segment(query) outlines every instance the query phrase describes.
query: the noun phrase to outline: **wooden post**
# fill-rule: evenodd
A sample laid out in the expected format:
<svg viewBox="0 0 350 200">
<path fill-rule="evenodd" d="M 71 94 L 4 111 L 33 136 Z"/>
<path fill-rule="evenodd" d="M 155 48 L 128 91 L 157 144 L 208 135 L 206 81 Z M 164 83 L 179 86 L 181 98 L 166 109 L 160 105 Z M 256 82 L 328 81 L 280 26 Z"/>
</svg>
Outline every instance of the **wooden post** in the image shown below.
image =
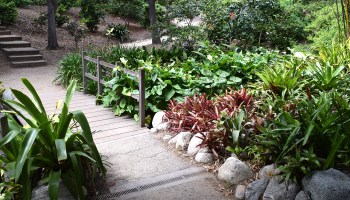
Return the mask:
<svg viewBox="0 0 350 200">
<path fill-rule="evenodd" d="M 87 71 L 87 68 L 85 58 L 86 52 L 84 51 L 82 51 L 82 65 L 83 69 L 82 73 L 84 74 L 82 74 L 83 78 L 82 76 L 83 80 L 83 93 L 86 94 L 87 94 L 87 77 L 85 75 Z"/>
<path fill-rule="evenodd" d="M 145 127 L 145 69 L 143 68 L 141 68 L 139 72 L 139 115 L 140 125 L 141 127 Z"/>
<path fill-rule="evenodd" d="M 102 79 L 101 81 L 102 77 L 102 68 L 100 64 L 100 62 L 101 56 L 97 56 L 97 75 L 98 91 L 98 95 L 102 95 Z"/>
<path fill-rule="evenodd" d="M 117 77 L 118 75 L 118 70 L 116 70 L 114 76 Z M 118 65 L 118 61 L 115 62 L 115 67 L 119 66 Z"/>
</svg>

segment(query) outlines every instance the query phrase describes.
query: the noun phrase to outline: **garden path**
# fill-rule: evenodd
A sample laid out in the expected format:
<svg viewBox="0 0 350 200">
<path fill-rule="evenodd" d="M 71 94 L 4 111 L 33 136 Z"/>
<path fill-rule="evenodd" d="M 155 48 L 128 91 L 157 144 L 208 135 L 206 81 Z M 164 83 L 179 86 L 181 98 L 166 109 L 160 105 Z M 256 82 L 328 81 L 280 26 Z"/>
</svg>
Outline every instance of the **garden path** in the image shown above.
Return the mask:
<svg viewBox="0 0 350 200">
<path fill-rule="evenodd" d="M 140 128 L 132 119 L 125 117 L 115 117 L 112 111 L 95 105 L 95 97 L 90 95 L 83 95 L 79 92 L 75 92 L 72 101 L 71 110 L 79 109 L 86 113 L 88 120 L 91 124 L 92 130 L 96 131 L 94 138 L 97 146 L 105 161 L 110 167 L 107 168 L 106 181 L 99 186 L 105 186 L 96 199 L 132 199 L 137 200 L 146 199 L 159 199 L 163 200 L 182 199 L 191 199 L 195 200 L 200 199 L 226 199 L 220 189 L 215 177 L 212 173 L 207 172 L 203 167 L 197 166 L 186 159 L 178 156 L 167 148 L 165 144 L 160 141 L 145 128 Z M 35 68 L 10 68 L 4 55 L 0 53 L 0 79 L 8 89 L 9 87 L 21 90 L 26 90 L 18 78 L 25 77 L 33 83 L 48 110 L 53 111 L 57 100 L 64 99 L 65 89 L 52 84 L 52 81 L 55 76 L 57 66 L 51 65 Z"/>
</svg>

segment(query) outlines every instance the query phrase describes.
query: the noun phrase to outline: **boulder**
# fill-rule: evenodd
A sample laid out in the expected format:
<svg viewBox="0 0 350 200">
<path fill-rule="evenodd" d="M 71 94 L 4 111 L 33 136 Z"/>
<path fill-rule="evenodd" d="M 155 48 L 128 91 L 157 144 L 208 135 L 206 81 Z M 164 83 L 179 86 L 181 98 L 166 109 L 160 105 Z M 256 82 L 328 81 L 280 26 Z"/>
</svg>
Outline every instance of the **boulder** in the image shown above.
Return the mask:
<svg viewBox="0 0 350 200">
<path fill-rule="evenodd" d="M 156 127 L 157 131 L 163 131 L 167 130 L 168 124 L 168 122 L 164 122 L 160 124 Z"/>
<path fill-rule="evenodd" d="M 295 198 L 295 200 L 310 200 L 309 196 L 307 194 L 306 195 L 304 191 L 300 191 Z"/>
<path fill-rule="evenodd" d="M 213 152 L 212 154 L 208 148 L 203 148 L 201 149 L 200 149 L 198 153 L 197 153 L 195 157 L 195 161 L 201 163 L 211 163 L 213 160 Z"/>
<path fill-rule="evenodd" d="M 193 135 L 191 132 L 180 132 L 178 135 L 177 141 L 176 144 L 176 149 L 180 151 L 182 151 L 186 149 L 187 148 L 190 141 Z"/>
<path fill-rule="evenodd" d="M 157 133 L 158 130 L 155 128 L 151 128 L 150 131 L 150 133 L 154 134 Z"/>
<path fill-rule="evenodd" d="M 2 93 L 2 98 L 5 100 L 14 100 L 15 98 L 12 93 L 11 90 L 5 90 L 3 94 Z"/>
<path fill-rule="evenodd" d="M 204 136 L 200 133 L 198 133 L 194 135 L 190 141 L 189 146 L 188 144 L 187 155 L 192 156 L 196 154 L 200 149 L 199 145 L 204 141 L 199 137 L 203 137 Z"/>
<path fill-rule="evenodd" d="M 168 143 L 169 144 L 176 144 L 177 142 L 178 137 L 179 139 L 179 134 L 177 134 L 177 135 L 170 139 Z"/>
<path fill-rule="evenodd" d="M 296 195 L 297 195 L 300 190 L 300 188 L 297 184 L 292 181 L 288 181 L 288 183 L 278 176 L 274 176 L 270 181 L 265 191 L 262 199 L 265 200 L 295 200 Z"/>
<path fill-rule="evenodd" d="M 170 135 L 164 135 L 163 137 L 163 141 L 166 142 L 170 141 L 172 138 L 172 136 Z"/>
<path fill-rule="evenodd" d="M 233 157 L 229 157 L 221 167 L 219 168 L 218 173 L 218 179 L 227 183 L 234 185 L 238 184 L 253 177 L 254 175 L 252 171 L 247 164 Z"/>
<path fill-rule="evenodd" d="M 153 118 L 152 123 L 152 127 L 155 128 L 160 124 L 163 123 L 163 118 L 165 114 L 165 113 L 164 111 L 160 111 L 156 113 Z"/>
<path fill-rule="evenodd" d="M 261 199 L 266 189 L 269 182 L 269 179 L 263 178 L 254 181 L 248 184 L 246 190 L 245 195 L 245 199 L 248 200 L 257 200 Z"/>
<path fill-rule="evenodd" d="M 235 194 L 235 199 L 239 200 L 243 200 L 245 196 L 246 186 L 244 185 L 239 185 L 236 187 Z"/>
<path fill-rule="evenodd" d="M 260 169 L 260 170 L 258 174 L 259 174 L 259 178 L 268 178 L 268 179 L 272 178 L 272 177 L 277 175 L 281 173 L 280 172 L 276 167 L 275 164 L 270 164 L 272 165 L 267 165 Z"/>
<path fill-rule="evenodd" d="M 309 175 L 303 178 L 302 183 L 303 188 L 305 192 L 309 195 L 311 199 L 324 200 L 330 200 L 328 199 L 337 200 L 350 200 L 350 178 L 343 173 L 335 169 L 329 169 L 324 171 L 314 171 Z"/>
</svg>

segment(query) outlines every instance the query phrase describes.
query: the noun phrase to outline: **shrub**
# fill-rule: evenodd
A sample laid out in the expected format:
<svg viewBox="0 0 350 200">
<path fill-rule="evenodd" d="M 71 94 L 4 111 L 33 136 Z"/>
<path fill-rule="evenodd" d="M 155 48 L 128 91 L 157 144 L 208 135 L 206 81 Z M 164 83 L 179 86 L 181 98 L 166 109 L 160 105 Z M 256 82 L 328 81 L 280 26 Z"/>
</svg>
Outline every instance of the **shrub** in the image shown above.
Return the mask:
<svg viewBox="0 0 350 200">
<path fill-rule="evenodd" d="M 77 22 L 73 21 L 72 21 L 67 24 L 67 28 L 66 28 L 69 33 L 74 39 L 76 48 L 78 48 L 78 44 L 85 36 L 85 31 L 83 27 Z"/>
<path fill-rule="evenodd" d="M 113 38 L 120 40 L 122 43 L 127 40 L 129 39 L 129 34 L 130 34 L 126 25 L 120 24 L 109 24 L 106 30 L 107 33 L 106 34 L 108 37 Z"/>
<path fill-rule="evenodd" d="M 85 24 L 90 32 L 94 32 L 97 31 L 98 27 L 97 25 L 100 23 L 100 19 L 104 14 L 104 13 L 99 6 L 98 1 L 99 0 L 83 0 L 81 3 L 81 9 L 80 14 L 82 22 Z"/>
<path fill-rule="evenodd" d="M 9 25 L 14 23 L 18 14 L 15 3 L 12 1 L 0 0 L 0 14 L 1 12 L 0 19 L 0 24 L 3 25 Z"/>
<path fill-rule="evenodd" d="M 143 11 L 144 11 L 147 4 L 142 0 L 131 0 L 127 1 L 121 0 L 111 0 L 109 1 L 111 12 L 111 13 L 117 16 L 121 17 L 125 20 L 125 24 L 129 25 L 129 21 L 127 20 L 135 20 L 139 22 L 146 20 L 148 15 L 145 15 Z"/>
<path fill-rule="evenodd" d="M 231 17 L 230 21 L 232 25 L 231 31 L 234 38 L 241 40 L 241 45 L 245 46 L 248 45 L 261 45 L 277 47 L 281 49 L 285 49 L 291 46 L 292 42 L 302 40 L 306 37 L 302 27 L 306 26 L 301 18 L 293 12 L 289 12 L 275 0 L 265 0 L 259 1 L 249 0 L 245 3 L 236 3 L 231 6 L 229 10 Z"/>
<path fill-rule="evenodd" d="M 2 151 L 6 152 L 3 160 L 6 160 L 7 167 L 14 163 L 13 173 L 9 178 L 23 187 L 20 193 L 16 196 L 22 199 L 30 199 L 32 187 L 31 181 L 33 176 L 45 182 L 48 182 L 50 199 L 57 199 L 58 195 L 60 179 L 62 179 L 73 196 L 77 199 L 85 199 L 83 191 L 83 186 L 90 188 L 89 184 L 93 183 L 97 171 L 104 175 L 106 171 L 102 163 L 101 157 L 93 141 L 91 131 L 85 115 L 81 111 L 69 112 L 69 104 L 73 93 L 75 89 L 75 80 L 68 86 L 66 98 L 63 104 L 62 110 L 59 115 L 54 115 L 50 117 L 46 112 L 37 93 L 28 80 L 22 78 L 22 81 L 33 97 L 32 101 L 28 96 L 17 90 L 12 89 L 12 92 L 18 101 L 0 100 L 3 103 L 23 118 L 28 125 L 28 128 L 24 128 L 20 125 L 8 114 L 10 131 L 0 142 L 0 147 Z M 79 125 L 79 130 L 71 126 L 74 120 L 75 127 Z M 17 105 L 21 107 L 22 111 L 16 110 Z"/>
</svg>

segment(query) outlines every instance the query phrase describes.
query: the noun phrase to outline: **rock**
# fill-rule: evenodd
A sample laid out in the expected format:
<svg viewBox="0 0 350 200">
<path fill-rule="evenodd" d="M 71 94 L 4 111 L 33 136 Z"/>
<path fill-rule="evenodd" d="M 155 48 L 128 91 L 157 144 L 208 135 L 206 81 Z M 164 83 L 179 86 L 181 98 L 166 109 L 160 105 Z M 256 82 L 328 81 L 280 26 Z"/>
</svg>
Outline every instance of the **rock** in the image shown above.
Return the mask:
<svg viewBox="0 0 350 200">
<path fill-rule="evenodd" d="M 274 176 L 270 181 L 265 191 L 262 199 L 265 200 L 294 200 L 296 196 L 300 190 L 299 186 L 295 183 L 291 181 L 288 182 L 288 185 L 286 185 L 286 182 L 278 176 Z"/>
<path fill-rule="evenodd" d="M 243 162 L 233 157 L 229 157 L 221 167 L 219 168 L 218 173 L 218 179 L 226 182 L 233 185 L 239 184 L 239 183 L 254 177 L 254 175 L 251 169 Z"/>
<path fill-rule="evenodd" d="M 2 93 L 2 98 L 5 100 L 14 100 L 15 99 L 11 91 L 12 90 L 5 90 L 3 94 Z"/>
<path fill-rule="evenodd" d="M 303 188 L 305 192 L 309 195 L 311 199 L 324 200 L 332 199 L 333 200 L 350 200 L 350 179 L 347 175 L 337 170 L 333 169 L 329 169 L 324 171 L 317 171 L 313 172 L 309 175 L 303 178 L 302 183 Z"/>
<path fill-rule="evenodd" d="M 272 177 L 277 175 L 281 173 L 280 172 L 276 167 L 275 164 L 270 164 L 272 165 L 267 165 L 260 169 L 260 170 L 258 174 L 259 174 L 259 178 L 268 178 L 268 179 L 272 178 Z"/>
<path fill-rule="evenodd" d="M 165 113 L 164 111 L 160 111 L 156 113 L 153 118 L 152 123 L 152 127 L 155 128 L 160 124 L 163 123 L 163 118 L 165 114 Z"/>
<path fill-rule="evenodd" d="M 32 200 L 50 200 L 48 188 L 48 185 L 40 185 L 32 190 Z M 67 188 L 63 183 L 61 180 L 59 186 L 60 186 L 58 194 L 59 194 L 59 200 L 75 200 L 73 196 L 72 196 Z M 86 189 L 84 188 L 85 189 L 84 192 L 86 195 Z"/>
<path fill-rule="evenodd" d="M 231 153 L 231 157 L 233 157 L 237 159 L 238 159 L 238 157 L 235 153 Z"/>
<path fill-rule="evenodd" d="M 239 185 L 236 187 L 235 194 L 235 198 L 238 200 L 243 200 L 245 196 L 246 186 L 244 185 Z"/>
<path fill-rule="evenodd" d="M 176 144 L 177 142 L 177 140 L 179 136 L 179 134 L 177 134 L 177 135 L 173 137 L 173 138 L 169 140 L 168 144 Z"/>
<path fill-rule="evenodd" d="M 199 150 L 195 157 L 195 161 L 201 163 L 211 163 L 213 160 L 213 152 L 212 154 L 208 148 L 204 148 Z"/>
<path fill-rule="evenodd" d="M 153 134 L 158 132 L 159 131 L 155 128 L 151 128 L 150 130 L 150 134 L 151 132 Z"/>
<path fill-rule="evenodd" d="M 190 141 L 189 146 L 188 144 L 187 155 L 192 156 L 196 154 L 200 149 L 199 145 L 204 141 L 200 138 L 198 137 L 202 137 L 204 136 L 200 133 L 198 133 L 194 135 Z"/>
<path fill-rule="evenodd" d="M 261 179 L 259 179 L 248 184 L 246 190 L 245 195 L 245 199 L 248 200 L 260 200 L 263 195 L 266 189 L 269 182 L 269 179 L 263 178 Z"/>
<path fill-rule="evenodd" d="M 167 142 L 171 140 L 172 138 L 172 136 L 170 135 L 164 135 L 163 137 L 163 141 Z"/>
<path fill-rule="evenodd" d="M 176 149 L 180 151 L 182 151 L 186 149 L 193 135 L 191 132 L 180 132 L 177 139 L 176 145 Z"/>
<path fill-rule="evenodd" d="M 301 191 L 296 195 L 295 200 L 310 200 L 309 196 L 307 194 L 306 195 L 304 191 Z"/>
<path fill-rule="evenodd" d="M 167 130 L 168 124 L 168 122 L 164 122 L 160 124 L 155 128 L 159 131 L 163 131 Z"/>
</svg>

